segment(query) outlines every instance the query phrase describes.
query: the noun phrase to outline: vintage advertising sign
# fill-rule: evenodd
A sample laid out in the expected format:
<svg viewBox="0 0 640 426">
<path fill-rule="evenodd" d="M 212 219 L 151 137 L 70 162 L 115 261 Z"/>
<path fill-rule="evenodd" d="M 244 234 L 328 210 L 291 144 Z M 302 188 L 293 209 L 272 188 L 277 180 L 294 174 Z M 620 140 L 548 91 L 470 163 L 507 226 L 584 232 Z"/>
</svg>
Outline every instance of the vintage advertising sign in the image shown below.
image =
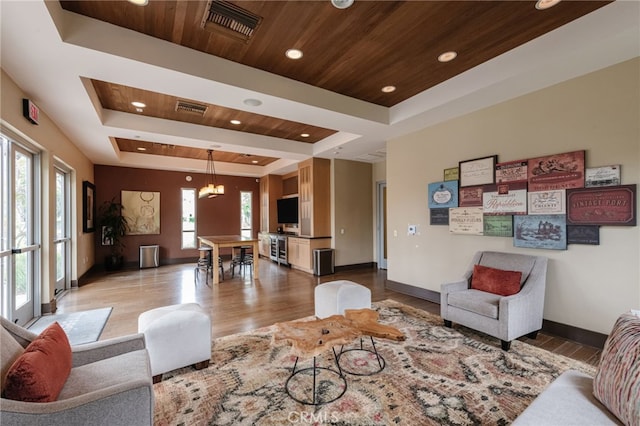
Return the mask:
<svg viewBox="0 0 640 426">
<path fill-rule="evenodd" d="M 429 208 L 443 208 L 458 207 L 458 181 L 444 181 L 442 182 L 430 183 L 428 186 L 428 192 L 429 196 L 428 205 Z"/>
<path fill-rule="evenodd" d="M 537 215 L 533 216 L 527 215 L 521 216 L 514 216 L 514 247 L 520 247 L 542 249 L 548 249 L 565 250 L 567 247 L 566 230 L 566 220 L 565 215 Z"/>
<path fill-rule="evenodd" d="M 511 237 L 513 236 L 513 215 L 484 215 L 483 220 L 484 236 Z"/>
<path fill-rule="evenodd" d="M 444 181 L 458 180 L 459 178 L 459 171 L 458 167 L 452 167 L 454 168 L 450 168 L 444 169 Z"/>
<path fill-rule="evenodd" d="M 529 159 L 527 168 L 528 178 L 528 189 L 533 192 L 538 191 L 546 191 L 560 189 L 580 188 L 584 187 L 585 157 L 585 150 Z"/>
<path fill-rule="evenodd" d="M 528 214 L 532 215 L 545 214 L 566 214 L 566 190 L 554 190 L 550 191 L 530 192 L 528 194 Z"/>
<path fill-rule="evenodd" d="M 587 168 L 585 172 L 585 187 L 617 186 L 621 184 L 620 175 L 620 165 L 614 165 L 610 166 L 605 166 L 593 168 Z"/>
<path fill-rule="evenodd" d="M 567 225 L 567 244 L 575 244 L 600 245 L 599 226 L 595 225 Z"/>
<path fill-rule="evenodd" d="M 495 167 L 497 160 L 497 155 L 459 162 L 459 177 L 460 187 L 474 186 L 478 185 L 491 184 L 495 183 Z"/>
<path fill-rule="evenodd" d="M 524 181 L 517 183 L 504 183 L 493 185 L 488 185 L 484 186 L 482 196 L 484 213 L 490 215 L 522 214 L 527 214 L 527 185 Z"/>
<path fill-rule="evenodd" d="M 483 214 L 482 207 L 461 207 L 457 208 L 449 208 L 449 232 L 455 234 L 460 234 L 483 235 Z"/>
<path fill-rule="evenodd" d="M 567 223 L 574 225 L 611 225 L 636 226 L 636 184 L 632 185 L 624 185 L 612 187 L 573 189 L 567 191 Z"/>
<path fill-rule="evenodd" d="M 483 186 L 474 186 L 470 187 L 464 187 L 459 189 L 459 207 L 467 207 L 482 206 L 483 201 L 482 198 L 483 190 Z"/>
<path fill-rule="evenodd" d="M 430 225 L 449 225 L 449 208 L 440 208 L 438 209 L 430 209 Z"/>
<path fill-rule="evenodd" d="M 527 182 L 528 178 L 527 171 L 528 160 L 519 160 L 515 161 L 499 163 L 496 166 L 496 183 L 511 182 Z"/>
</svg>

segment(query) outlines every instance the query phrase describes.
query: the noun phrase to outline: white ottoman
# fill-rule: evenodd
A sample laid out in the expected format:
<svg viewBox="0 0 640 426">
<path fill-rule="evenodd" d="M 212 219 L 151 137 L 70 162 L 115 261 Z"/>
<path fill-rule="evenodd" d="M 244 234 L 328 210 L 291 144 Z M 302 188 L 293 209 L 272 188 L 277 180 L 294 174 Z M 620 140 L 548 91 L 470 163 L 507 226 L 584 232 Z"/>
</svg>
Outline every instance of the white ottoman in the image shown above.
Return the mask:
<svg viewBox="0 0 640 426">
<path fill-rule="evenodd" d="M 138 332 L 145 334 L 145 342 L 149 355 L 152 375 L 154 383 L 160 382 L 163 373 L 194 364 L 196 369 L 207 368 L 211 355 L 211 320 L 205 311 L 196 303 L 186 303 L 156 308 L 141 314 L 138 319 Z"/>
<path fill-rule="evenodd" d="M 315 313 L 316 317 L 322 319 L 334 315 L 344 315 L 345 309 L 371 309 L 371 292 L 369 288 L 348 280 L 338 280 L 321 284 L 316 286 L 314 295 L 315 305 Z"/>
</svg>

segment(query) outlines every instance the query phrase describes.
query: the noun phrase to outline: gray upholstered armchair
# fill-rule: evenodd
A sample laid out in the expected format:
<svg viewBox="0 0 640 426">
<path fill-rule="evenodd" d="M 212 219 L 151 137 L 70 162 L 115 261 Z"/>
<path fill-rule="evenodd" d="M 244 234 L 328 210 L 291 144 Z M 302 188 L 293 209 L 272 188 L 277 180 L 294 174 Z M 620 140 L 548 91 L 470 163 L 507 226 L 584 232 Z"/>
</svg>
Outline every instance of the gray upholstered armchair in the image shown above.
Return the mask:
<svg viewBox="0 0 640 426">
<path fill-rule="evenodd" d="M 25 402 L 1 398 L 0 403 L 0 425 L 153 425 L 154 400 L 151 374 L 148 355 L 145 345 L 144 335 L 139 334 L 71 347 L 72 353 L 72 369 L 57 400 L 52 402 Z M 0 317 L 1 372 L 3 380 L 6 373 L 13 362 L 21 353 L 20 345 L 24 349 L 37 335 Z"/>
<path fill-rule="evenodd" d="M 501 340 L 503 350 L 509 350 L 511 341 L 525 335 L 535 338 L 542 326 L 547 267 L 547 258 L 543 257 L 509 253 L 484 251 L 476 253 L 462 279 L 441 285 L 441 315 L 444 320 L 445 326 L 450 327 L 455 322 L 497 338 Z M 497 269 L 522 272 L 520 292 L 509 296 L 502 296 L 470 288 L 473 269 L 476 264 Z"/>
</svg>

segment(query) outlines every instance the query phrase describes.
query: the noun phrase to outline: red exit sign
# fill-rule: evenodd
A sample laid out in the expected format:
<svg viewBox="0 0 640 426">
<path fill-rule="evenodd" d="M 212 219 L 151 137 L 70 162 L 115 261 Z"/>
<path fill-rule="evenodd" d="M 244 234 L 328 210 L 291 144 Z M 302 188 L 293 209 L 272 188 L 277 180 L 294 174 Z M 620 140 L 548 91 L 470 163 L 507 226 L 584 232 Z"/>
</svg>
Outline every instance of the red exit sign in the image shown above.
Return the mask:
<svg viewBox="0 0 640 426">
<path fill-rule="evenodd" d="M 33 124 L 37 125 L 39 118 L 39 109 L 31 100 L 27 99 L 23 99 L 23 114 L 25 118 Z"/>
</svg>

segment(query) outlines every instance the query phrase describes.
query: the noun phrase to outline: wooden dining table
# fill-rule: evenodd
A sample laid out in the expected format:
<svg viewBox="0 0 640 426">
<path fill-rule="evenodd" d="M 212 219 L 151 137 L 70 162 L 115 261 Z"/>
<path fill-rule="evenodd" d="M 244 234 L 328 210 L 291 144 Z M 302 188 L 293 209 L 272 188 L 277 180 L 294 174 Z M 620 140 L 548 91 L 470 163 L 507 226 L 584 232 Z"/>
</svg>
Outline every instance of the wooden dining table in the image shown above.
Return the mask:
<svg viewBox="0 0 640 426">
<path fill-rule="evenodd" d="M 256 267 L 258 262 L 258 239 L 239 235 L 221 235 L 219 236 L 198 236 L 199 243 L 213 247 L 212 248 L 212 261 L 215 266 L 217 264 L 220 253 L 220 248 L 232 247 L 237 247 L 247 245 L 252 245 L 254 260 L 252 264 L 253 271 L 252 272 L 253 279 L 258 279 L 259 269 Z M 220 282 L 219 275 L 217 272 L 217 268 L 213 268 L 213 284 L 217 284 Z"/>
</svg>

